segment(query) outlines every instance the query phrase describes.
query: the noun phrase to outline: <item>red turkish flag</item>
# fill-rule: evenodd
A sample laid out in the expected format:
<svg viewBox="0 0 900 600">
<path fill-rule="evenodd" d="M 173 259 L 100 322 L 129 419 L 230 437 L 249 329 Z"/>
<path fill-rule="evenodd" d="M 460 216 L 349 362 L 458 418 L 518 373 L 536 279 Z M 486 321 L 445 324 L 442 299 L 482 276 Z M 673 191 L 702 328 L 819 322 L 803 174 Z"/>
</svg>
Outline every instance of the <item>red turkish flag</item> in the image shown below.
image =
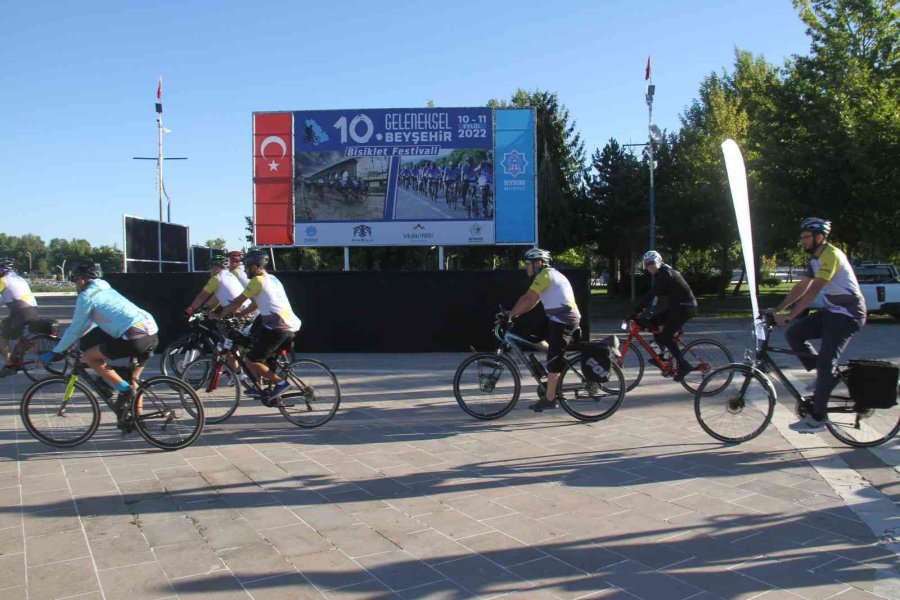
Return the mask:
<svg viewBox="0 0 900 600">
<path fill-rule="evenodd" d="M 256 230 L 256 243 L 261 245 L 276 244 L 281 245 L 293 243 L 294 228 L 293 191 L 293 113 L 263 113 L 254 115 L 254 210 Z"/>
<path fill-rule="evenodd" d="M 648 55 L 648 58 L 645 73 L 645 81 L 649 80 L 651 76 L 651 59 Z"/>
<path fill-rule="evenodd" d="M 162 81 L 161 76 L 159 79 L 157 93 L 156 95 L 157 99 L 161 99 Z"/>
</svg>

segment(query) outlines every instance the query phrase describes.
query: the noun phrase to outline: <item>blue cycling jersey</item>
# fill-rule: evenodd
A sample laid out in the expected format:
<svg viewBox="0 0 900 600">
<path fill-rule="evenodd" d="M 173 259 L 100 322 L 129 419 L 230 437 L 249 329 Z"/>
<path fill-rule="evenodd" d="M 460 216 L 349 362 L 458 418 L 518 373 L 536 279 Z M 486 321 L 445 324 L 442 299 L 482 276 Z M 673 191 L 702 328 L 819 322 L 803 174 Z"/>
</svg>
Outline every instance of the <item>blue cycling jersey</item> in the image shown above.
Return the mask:
<svg viewBox="0 0 900 600">
<path fill-rule="evenodd" d="M 462 168 L 461 172 L 462 174 L 462 178 L 467 181 L 474 181 L 478 178 L 474 167 L 470 166 L 469 164 L 465 164 Z"/>
<path fill-rule="evenodd" d="M 56 353 L 62 353 L 71 346 L 83 335 L 96 326 L 114 338 L 132 337 L 132 329 L 135 333 L 134 337 L 156 333 L 158 329 L 155 321 L 151 315 L 138 307 L 112 288 L 107 282 L 101 279 L 95 279 L 78 295 L 72 323 L 53 350 Z"/>
</svg>

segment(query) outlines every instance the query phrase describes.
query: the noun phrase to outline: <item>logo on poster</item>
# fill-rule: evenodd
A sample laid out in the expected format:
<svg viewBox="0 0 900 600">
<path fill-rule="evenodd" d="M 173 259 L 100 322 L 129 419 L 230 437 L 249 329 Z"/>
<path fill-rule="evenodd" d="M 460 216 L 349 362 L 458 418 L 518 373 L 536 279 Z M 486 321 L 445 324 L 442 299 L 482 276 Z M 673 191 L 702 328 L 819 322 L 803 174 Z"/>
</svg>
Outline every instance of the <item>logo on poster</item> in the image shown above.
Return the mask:
<svg viewBox="0 0 900 600">
<path fill-rule="evenodd" d="M 469 226 L 469 236 L 468 241 L 472 242 L 483 241 L 483 227 L 479 224 L 475 223 Z"/>
<path fill-rule="evenodd" d="M 426 240 L 434 238 L 434 233 L 428 232 L 426 227 L 420 223 L 418 223 L 411 228 L 411 232 L 407 232 L 403 233 L 403 238 L 409 240 Z"/>
<path fill-rule="evenodd" d="M 317 234 L 317 229 L 315 226 L 311 225 L 305 229 L 306 236 L 311 237 L 315 237 Z"/>
<path fill-rule="evenodd" d="M 362 224 L 353 227 L 353 242 L 369 242 L 373 241 L 373 230 L 371 226 Z"/>
<path fill-rule="evenodd" d="M 510 152 L 504 154 L 501 164 L 503 168 L 504 174 L 516 177 L 525 172 L 528 165 L 529 164 L 524 154 L 514 149 Z"/>
<path fill-rule="evenodd" d="M 326 142 L 330 139 L 326 132 L 322 128 L 314 119 L 310 118 L 305 120 L 304 137 L 304 143 L 312 143 L 315 147 Z"/>
</svg>

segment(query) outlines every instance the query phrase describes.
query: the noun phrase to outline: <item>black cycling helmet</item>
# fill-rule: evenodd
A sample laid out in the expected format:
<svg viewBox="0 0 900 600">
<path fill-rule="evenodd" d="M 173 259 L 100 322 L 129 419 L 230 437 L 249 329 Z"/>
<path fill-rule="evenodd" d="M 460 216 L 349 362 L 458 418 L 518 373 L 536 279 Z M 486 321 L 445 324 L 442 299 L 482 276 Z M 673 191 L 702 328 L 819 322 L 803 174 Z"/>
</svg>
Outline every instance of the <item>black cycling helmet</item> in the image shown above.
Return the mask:
<svg viewBox="0 0 900 600">
<path fill-rule="evenodd" d="M 15 266 L 14 261 L 10 258 L 4 257 L 0 259 L 0 276 L 4 276 L 10 272 L 14 270 Z"/>
<path fill-rule="evenodd" d="M 266 268 L 269 261 L 269 257 L 265 252 L 253 251 L 244 255 L 243 262 L 246 267 L 249 267 L 255 265 L 260 268 Z"/>
<path fill-rule="evenodd" d="M 827 220 L 815 217 L 808 217 L 801 222 L 800 228 L 801 232 L 807 231 L 816 234 L 821 234 L 828 238 L 831 230 L 831 222 Z"/>
<path fill-rule="evenodd" d="M 100 277 L 100 274 L 97 268 L 93 262 L 85 261 L 79 261 L 73 268 L 71 272 L 71 279 L 82 278 L 90 280 L 96 279 Z"/>
</svg>

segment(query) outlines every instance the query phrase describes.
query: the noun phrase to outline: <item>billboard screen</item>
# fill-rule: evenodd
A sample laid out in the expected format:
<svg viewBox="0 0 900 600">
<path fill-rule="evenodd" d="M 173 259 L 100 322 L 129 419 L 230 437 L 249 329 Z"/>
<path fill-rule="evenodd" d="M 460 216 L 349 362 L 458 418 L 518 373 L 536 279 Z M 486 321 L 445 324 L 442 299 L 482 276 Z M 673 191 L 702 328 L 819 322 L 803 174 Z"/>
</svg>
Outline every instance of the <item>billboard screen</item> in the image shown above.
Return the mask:
<svg viewBox="0 0 900 600">
<path fill-rule="evenodd" d="M 126 272 L 159 272 L 161 259 L 163 272 L 188 271 L 189 228 L 181 225 L 124 215 L 124 256 Z M 162 241 L 162 256 L 159 247 L 160 236 Z"/>
<path fill-rule="evenodd" d="M 478 107 L 462 108 L 336 110 L 254 114 L 254 186 L 256 243 L 310 246 L 470 245 L 504 243 L 534 243 L 536 236 L 536 214 L 534 138 L 534 112 L 530 109 L 495 109 Z"/>
</svg>

